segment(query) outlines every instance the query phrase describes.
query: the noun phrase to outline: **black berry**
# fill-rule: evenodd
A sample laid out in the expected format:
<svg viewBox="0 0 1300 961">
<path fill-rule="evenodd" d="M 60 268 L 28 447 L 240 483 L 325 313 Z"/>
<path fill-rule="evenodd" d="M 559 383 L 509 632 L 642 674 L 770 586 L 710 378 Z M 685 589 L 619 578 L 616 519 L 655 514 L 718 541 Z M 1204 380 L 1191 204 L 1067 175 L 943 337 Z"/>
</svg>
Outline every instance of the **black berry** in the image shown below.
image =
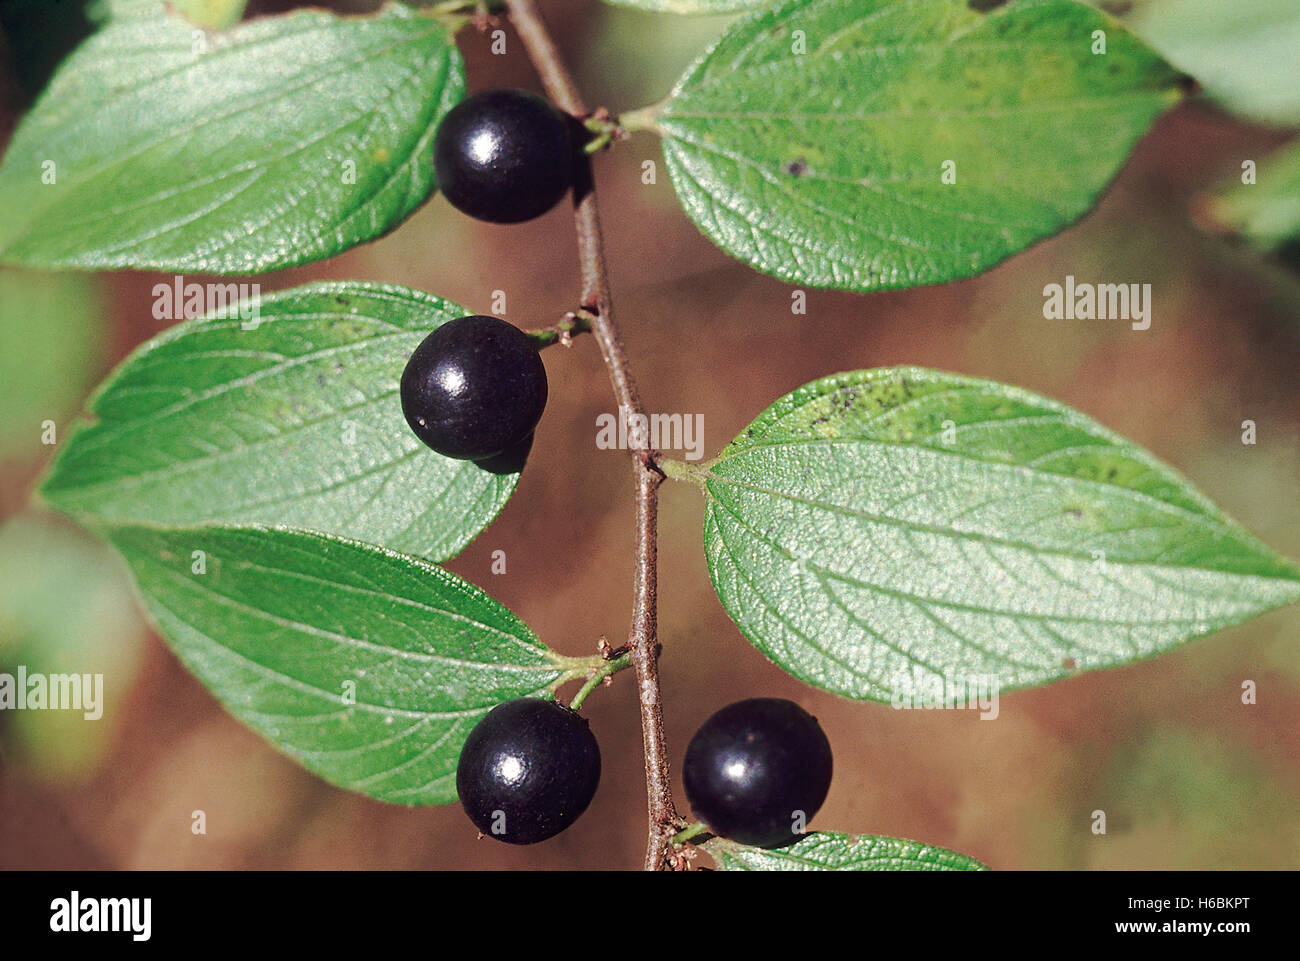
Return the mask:
<svg viewBox="0 0 1300 961">
<path fill-rule="evenodd" d="M 522 331 L 496 318 L 474 314 L 445 323 L 426 337 L 410 356 L 401 379 L 400 394 L 403 411 L 409 426 L 422 441 L 438 453 L 457 459 L 486 460 L 506 452 L 526 441 L 540 419 L 547 400 L 547 381 L 544 366 L 532 341 Z"/>
<path fill-rule="evenodd" d="M 587 809 L 599 782 L 601 767 L 599 747 L 584 717 L 552 701 L 525 697 L 504 703 L 491 710 L 471 732 L 461 752 L 457 772 L 457 792 L 468 816 L 483 834 L 512 844 L 530 844 L 550 838 L 571 825 Z"/>
<path fill-rule="evenodd" d="M 515 223 L 532 219 L 551 209 L 569 189 L 573 178 L 573 155 L 568 120 L 544 99 L 522 90 L 502 89 L 473 94 L 449 111 L 439 125 L 434 144 L 434 159 L 437 187 L 454 207 L 473 217 L 495 223 Z"/>
<path fill-rule="evenodd" d="M 796 840 L 825 799 L 832 776 L 832 754 L 828 740 L 815 719 L 791 700 L 759 698 L 740 701 L 720 710 L 703 723 L 688 745 L 683 770 L 685 791 L 694 813 L 713 833 L 746 844 L 773 848 Z"/>
</svg>

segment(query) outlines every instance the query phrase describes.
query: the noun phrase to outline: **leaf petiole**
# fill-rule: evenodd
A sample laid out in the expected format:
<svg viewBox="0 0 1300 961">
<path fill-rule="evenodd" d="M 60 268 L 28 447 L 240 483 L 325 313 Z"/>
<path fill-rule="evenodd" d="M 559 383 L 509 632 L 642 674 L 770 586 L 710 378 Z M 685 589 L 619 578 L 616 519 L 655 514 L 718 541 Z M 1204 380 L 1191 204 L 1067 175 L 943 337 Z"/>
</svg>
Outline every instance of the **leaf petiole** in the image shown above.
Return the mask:
<svg viewBox="0 0 1300 961">
<path fill-rule="evenodd" d="M 703 488 L 709 475 L 709 468 L 713 461 L 696 464 L 660 457 L 658 464 L 664 475 L 674 480 L 692 483 Z"/>
<path fill-rule="evenodd" d="M 665 132 L 658 122 L 664 111 L 667 100 L 623 113 L 618 118 L 618 125 L 624 130 L 629 132 L 638 130 L 649 131 L 664 137 Z"/>
</svg>

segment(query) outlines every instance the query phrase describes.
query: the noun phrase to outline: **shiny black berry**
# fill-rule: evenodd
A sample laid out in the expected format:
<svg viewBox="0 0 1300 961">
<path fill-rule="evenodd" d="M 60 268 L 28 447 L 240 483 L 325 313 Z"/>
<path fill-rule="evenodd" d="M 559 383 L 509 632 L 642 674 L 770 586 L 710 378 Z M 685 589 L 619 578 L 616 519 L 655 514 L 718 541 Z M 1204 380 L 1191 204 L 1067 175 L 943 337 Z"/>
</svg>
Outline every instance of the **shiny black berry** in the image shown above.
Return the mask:
<svg viewBox="0 0 1300 961">
<path fill-rule="evenodd" d="M 434 163 L 438 188 L 453 206 L 472 217 L 495 223 L 515 223 L 532 219 L 551 209 L 569 189 L 573 178 L 573 155 L 568 120 L 544 99 L 522 90 L 502 89 L 473 94 L 449 111 L 439 125 L 434 144 Z"/>
<path fill-rule="evenodd" d="M 461 752 L 457 772 L 457 792 L 468 816 L 483 834 L 512 844 L 530 844 L 550 838 L 571 825 L 587 809 L 599 782 L 601 766 L 599 747 L 584 717 L 555 702 L 525 697 L 504 703 L 491 710 L 471 732 Z"/>
<path fill-rule="evenodd" d="M 688 745 L 683 770 L 685 792 L 695 814 L 713 833 L 746 844 L 774 848 L 797 840 L 825 799 L 832 778 L 832 754 L 828 740 L 814 717 L 792 702 L 784 699 L 759 698 L 740 701 L 720 710 L 703 723 Z"/>
<path fill-rule="evenodd" d="M 526 442 L 545 408 L 548 390 L 544 366 L 531 339 L 520 330 L 496 318 L 474 314 L 443 324 L 426 337 L 410 356 L 400 382 L 400 397 L 405 418 L 417 437 L 434 450 L 448 457 L 483 461 L 509 451 Z"/>
</svg>

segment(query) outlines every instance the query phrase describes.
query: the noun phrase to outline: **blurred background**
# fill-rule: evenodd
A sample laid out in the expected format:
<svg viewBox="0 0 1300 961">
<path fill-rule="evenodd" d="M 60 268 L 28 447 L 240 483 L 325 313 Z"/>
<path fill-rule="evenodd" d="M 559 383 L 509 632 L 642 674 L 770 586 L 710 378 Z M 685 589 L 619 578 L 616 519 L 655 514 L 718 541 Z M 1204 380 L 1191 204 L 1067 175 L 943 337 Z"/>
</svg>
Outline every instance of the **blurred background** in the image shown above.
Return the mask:
<svg viewBox="0 0 1300 961">
<path fill-rule="evenodd" d="M 678 208 L 654 136 L 639 134 L 596 159 L 613 288 L 629 355 L 649 410 L 704 415 L 706 457 L 714 454 L 775 397 L 834 370 L 909 363 L 997 379 L 1060 399 L 1151 449 L 1282 554 L 1300 556 L 1300 277 L 1285 265 L 1195 227 L 1203 194 L 1284 140 L 1278 133 L 1240 123 L 1202 102 L 1169 113 L 1144 141 L 1098 208 L 1076 227 L 976 279 L 947 286 L 866 296 L 809 291 L 807 316 L 791 315 L 790 287 L 730 260 L 701 236 Z M 165 277 L 148 273 L 46 274 L 0 268 L 0 670 L 104 672 L 105 716 L 92 724 L 72 712 L 0 711 L 0 868 L 638 868 L 644 847 L 644 789 L 634 681 L 624 674 L 586 702 L 606 767 L 590 812 L 559 838 L 523 849 L 481 840 L 458 806 L 406 810 L 336 789 L 307 774 L 222 711 L 145 623 L 115 557 L 69 523 L 29 505 L 31 492 L 52 448 L 41 445 L 41 422 L 53 419 L 62 434 L 99 378 L 163 324 L 151 318 L 151 286 Z M 838 699 L 797 683 L 747 645 L 712 593 L 701 544 L 702 497 L 693 486 L 669 483 L 662 489 L 660 619 L 666 726 L 676 770 L 694 728 L 720 706 L 749 695 L 790 697 L 818 716 L 836 751 L 831 795 L 811 827 L 916 838 L 971 854 L 996 869 L 1300 868 L 1300 607 L 1272 613 L 1149 662 L 1004 696 L 995 723 L 968 712 L 910 712 Z M 495 523 L 449 566 L 515 610 L 554 649 L 577 656 L 625 635 L 632 594 L 632 489 L 625 454 L 595 449 L 596 417 L 614 406 L 595 343 L 586 337 L 544 352 L 552 396 L 516 494 Z M 552 324 L 576 302 L 577 270 L 571 216 L 563 206 L 530 224 L 500 228 L 468 220 L 437 196 L 391 236 L 327 262 L 259 277 L 265 292 L 323 278 L 386 281 L 424 288 L 486 313 L 494 290 L 507 292 L 509 321 L 526 328 Z M 653 103 L 729 20 L 642 15 L 589 0 L 546 0 L 541 4 L 590 100 L 616 112 Z M 34 2 L 1 0 L 0 142 L 78 31 L 29 30 Z M 1042 288 L 1066 276 L 1154 285 L 1152 328 L 1135 333 L 1125 321 L 1044 321 Z M 513 34 L 505 56 L 490 56 L 487 37 L 469 29 L 460 36 L 471 88 L 538 85 Z M 492 551 L 506 550 L 509 574 L 490 574 Z M 1245 679 L 1258 683 L 1258 705 L 1240 703 Z M 1259 425 L 1256 446 L 1241 444 L 1244 419 Z M 1104 809 L 1109 833 L 1093 836 L 1090 815 Z M 207 812 L 207 835 L 190 833 L 194 810 Z M 642 184 L 642 161 L 658 163 L 658 183 Z"/>
</svg>

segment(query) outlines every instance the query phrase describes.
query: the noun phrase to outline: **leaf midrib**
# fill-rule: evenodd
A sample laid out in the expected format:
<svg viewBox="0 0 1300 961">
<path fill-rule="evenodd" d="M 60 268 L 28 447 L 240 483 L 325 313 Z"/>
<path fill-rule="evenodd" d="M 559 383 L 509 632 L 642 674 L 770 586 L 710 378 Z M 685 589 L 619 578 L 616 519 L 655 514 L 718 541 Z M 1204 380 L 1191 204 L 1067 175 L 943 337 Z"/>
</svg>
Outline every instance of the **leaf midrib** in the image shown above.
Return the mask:
<svg viewBox="0 0 1300 961">
<path fill-rule="evenodd" d="M 156 569 L 181 582 L 211 596 L 217 601 L 291 630 L 404 660 L 445 664 L 488 672 L 499 669 L 504 673 L 552 673 L 564 670 L 556 663 L 529 665 L 472 661 L 440 654 L 411 651 L 376 643 L 281 616 L 250 605 L 165 565 L 157 565 Z M 442 619 L 458 622 L 504 639 L 512 644 L 536 654 L 549 655 L 549 651 L 533 638 L 514 634 L 498 626 L 485 623 L 469 616 L 384 591 L 317 577 L 306 573 L 258 564 L 248 560 L 240 560 L 231 565 L 325 586 L 332 590 L 375 598 L 388 603 L 402 605 Z M 195 535 L 200 538 L 204 528 L 195 528 Z M 296 549 L 290 544 L 280 544 L 281 549 Z"/>
<path fill-rule="evenodd" d="M 376 406 L 390 399 L 397 391 L 367 399 L 358 405 L 336 409 L 319 418 L 295 424 L 272 435 L 211 453 L 175 460 L 166 466 L 116 475 L 99 481 L 48 488 L 52 491 L 80 491 L 85 496 L 92 496 L 105 488 L 128 490 L 174 476 L 181 476 L 246 453 L 254 453 L 258 448 L 281 443 L 295 435 L 342 417 Z M 263 501 L 246 502 L 231 506 L 236 509 L 251 509 L 318 496 L 343 487 L 393 467 L 423 451 L 418 445 L 412 445 L 409 450 L 396 454 L 366 470 L 320 488 L 311 488 L 291 493 L 283 493 Z M 87 430 L 95 430 L 99 425 L 93 425 Z"/>
<path fill-rule="evenodd" d="M 415 718 L 455 719 L 460 713 L 440 713 L 412 710 L 377 704 L 358 698 L 353 702 L 345 702 L 342 695 L 315 686 L 292 676 L 284 674 L 231 648 L 224 645 L 204 632 L 194 627 L 154 595 L 150 595 L 150 601 L 163 611 L 192 638 L 204 643 L 221 655 L 247 664 L 253 671 L 277 684 L 350 708 L 363 710 L 367 713 Z"/>
<path fill-rule="evenodd" d="M 1230 529 L 1217 517 L 1198 513 L 1188 508 L 1161 500 L 1147 493 L 1105 481 L 1034 469 L 1026 465 L 982 458 L 954 451 L 918 446 L 912 443 L 871 438 L 836 437 L 746 444 L 745 448 L 718 458 L 713 464 L 721 464 L 739 457 L 749 450 L 788 447 L 851 445 L 902 449 L 935 457 L 940 462 L 945 458 L 976 464 L 988 469 L 998 469 L 1063 486 L 1078 485 L 1084 488 L 1099 488 L 1107 495 L 1116 494 L 1139 502 L 1141 508 L 1155 507 L 1157 512 L 1176 515 L 1206 529 L 1212 535 L 1246 548 L 1256 548 L 1251 544 L 1242 542 L 1240 534 Z M 992 535 L 923 522 L 912 522 L 854 508 L 824 504 L 758 484 L 715 474 L 711 467 L 704 477 L 705 481 L 715 481 L 825 511 L 897 528 L 983 542 L 1011 548 L 1058 555 L 1076 560 L 1092 561 L 1092 557 L 1058 549 L 1041 547 Z M 1182 569 L 1192 565 L 1161 565 L 1144 561 L 1115 561 L 1116 564 L 1138 564 Z M 1270 575 L 1244 575 L 1286 580 L 1300 580 L 1299 573 L 1293 579 Z M 1129 450 L 1111 446 L 1116 452 L 1133 456 Z M 1214 568 L 1192 567 L 1191 569 L 1218 571 Z"/>
<path fill-rule="evenodd" d="M 903 193 L 892 195 L 880 184 L 865 178 L 857 180 L 820 175 L 815 171 L 809 171 L 798 178 L 782 177 L 768 166 L 736 152 L 699 138 L 680 134 L 671 134 L 677 144 L 672 146 L 680 152 L 682 144 L 687 144 L 699 152 L 723 158 L 737 165 L 751 169 L 794 206 L 803 207 L 828 216 L 860 234 L 868 234 L 899 247 L 905 247 L 928 253 L 936 251 L 953 252 L 933 244 L 924 244 L 905 238 L 885 233 L 864 223 L 861 218 L 848 216 L 812 201 L 797 190 L 798 183 L 811 181 L 870 191 L 884 198 L 877 205 L 892 204 L 907 206 L 948 219 L 1007 229 L 1038 230 L 1041 224 L 1023 222 L 1008 218 L 998 219 L 981 217 L 969 211 L 931 207 Z M 1049 205 L 1047 197 L 1026 192 L 1020 194 L 1044 205 Z M 699 178 L 692 172 L 690 176 L 697 187 L 704 190 Z M 1060 213 L 1053 210 L 1053 214 L 1062 220 Z M 736 207 L 728 207 L 737 213 Z"/>
<path fill-rule="evenodd" d="M 275 377 L 302 366 L 361 349 L 370 349 L 380 342 L 415 336 L 410 330 L 395 333 L 368 335 L 357 340 L 293 356 L 253 372 L 193 393 L 165 407 L 150 411 L 147 415 L 131 417 L 123 421 L 124 426 L 133 430 L 151 426 L 172 417 L 183 415 L 189 407 L 219 398 L 228 393 L 246 389 L 269 377 Z M 101 446 L 114 440 L 113 427 L 101 420 L 92 424 L 101 435 L 110 434 L 107 438 L 96 441 L 96 445 Z M 396 394 L 398 389 L 394 388 L 369 396 L 358 408 Z M 188 359 L 183 357 L 168 358 L 166 362 L 174 363 Z M 96 405 L 90 410 L 97 415 L 101 412 Z M 342 408 L 337 412 L 346 412 L 349 408 Z"/>
<path fill-rule="evenodd" d="M 758 541 L 792 561 L 797 561 L 840 583 L 872 593 L 880 593 L 920 606 L 928 605 L 970 613 L 998 616 L 1016 620 L 1043 621 L 1049 623 L 1083 623 L 1125 628 L 1150 627 L 1167 624 L 1191 624 L 1222 621 L 1224 614 L 1199 618 L 1162 618 L 1158 620 L 1125 621 L 1092 615 L 1041 614 L 1014 610 L 1006 610 L 915 594 L 898 588 L 860 580 L 822 565 L 811 559 L 797 557 L 782 545 L 770 539 L 728 506 L 715 500 L 711 501 L 732 516 L 741 529 Z M 1226 577 L 1277 582 L 1299 587 L 1288 579 L 1246 574 L 1225 573 L 1192 568 L 1201 572 Z M 1169 565 L 1107 561 L 1108 566 L 1153 567 L 1177 572 L 1186 569 Z M 943 624 L 943 629 L 966 641 L 951 628 Z M 1032 555 L 1052 552 L 1026 548 Z M 1000 660 L 1011 661 L 1006 655 L 998 654 Z M 1179 590 L 1175 585 L 1166 585 L 1172 590 Z"/>
<path fill-rule="evenodd" d="M 760 112 L 705 112 L 666 108 L 659 124 L 673 137 L 682 136 L 671 128 L 673 119 L 716 120 L 800 121 L 808 119 L 831 120 L 847 123 L 878 119 L 884 121 L 920 118 L 947 120 L 955 118 L 975 120 L 1001 116 L 1012 116 L 1021 112 L 1050 111 L 1066 111 L 1076 115 L 1081 108 L 1095 107 L 1110 110 L 1117 101 L 1150 99 L 1153 95 L 1140 89 L 1103 97 L 1095 96 L 1080 100 L 1028 101 L 997 109 L 987 107 L 956 111 L 926 110 L 900 110 L 896 109 L 851 113 L 843 111 L 800 111 L 796 113 Z"/>
</svg>

